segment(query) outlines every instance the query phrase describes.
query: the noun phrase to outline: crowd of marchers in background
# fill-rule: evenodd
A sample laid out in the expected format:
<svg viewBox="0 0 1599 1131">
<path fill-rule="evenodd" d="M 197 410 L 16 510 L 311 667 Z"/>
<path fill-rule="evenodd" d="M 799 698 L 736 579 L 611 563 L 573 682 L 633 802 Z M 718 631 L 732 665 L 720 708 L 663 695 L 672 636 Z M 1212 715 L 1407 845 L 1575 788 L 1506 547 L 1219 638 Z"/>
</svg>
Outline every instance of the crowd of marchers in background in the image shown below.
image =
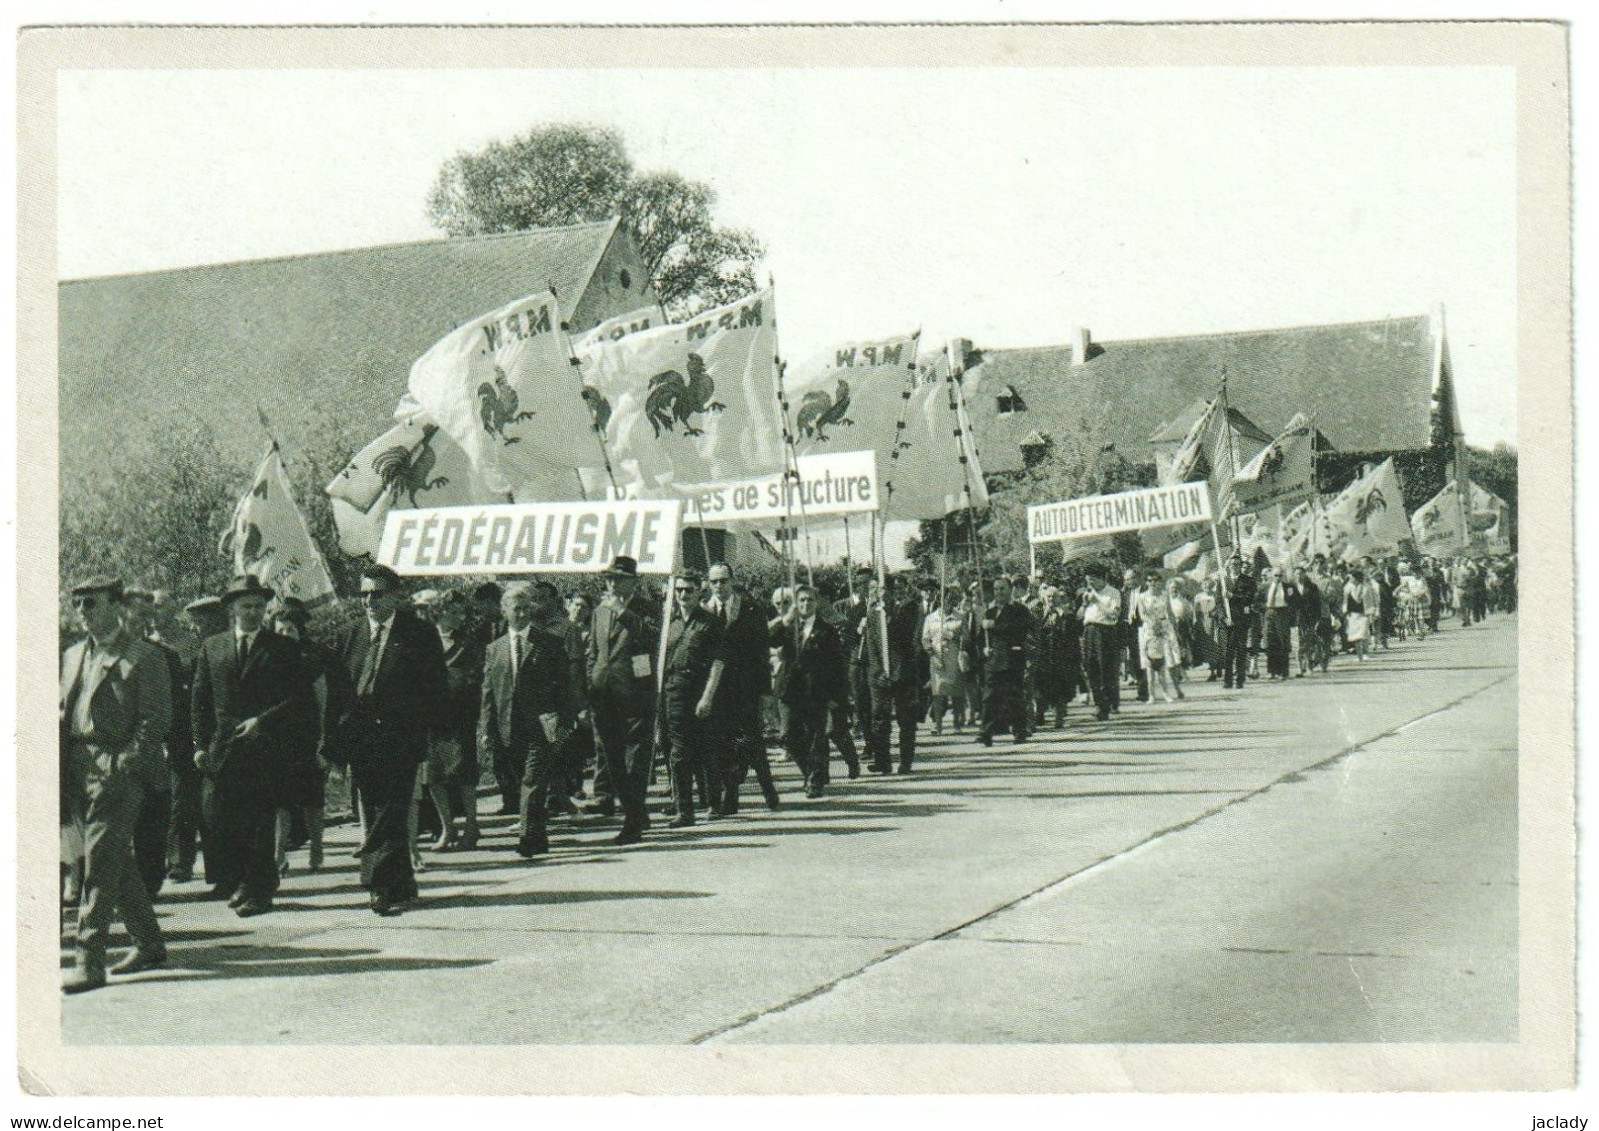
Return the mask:
<svg viewBox="0 0 1599 1131">
<path fill-rule="evenodd" d="M 1458 616 L 1463 627 L 1517 607 L 1515 557 L 1330 562 L 1320 557 L 1286 570 L 1235 556 L 1213 578 L 1088 564 L 1043 577 L 996 577 L 953 586 L 923 575 L 880 576 L 864 566 L 841 594 L 799 584 L 767 594 L 746 591 L 727 564 L 672 575 L 664 592 L 627 557 L 565 591 L 549 580 L 490 581 L 417 591 L 382 565 L 363 571 L 355 615 L 323 617 L 243 575 L 223 593 L 185 601 L 96 576 L 71 587 L 74 622 L 62 634 L 60 719 L 62 878 L 77 962 L 62 986 L 75 993 L 169 961 L 153 904 L 166 885 L 204 884 L 203 897 L 227 902 L 242 919 L 268 913 L 301 848 L 308 871 L 323 869 L 329 781 L 348 791 L 363 885 L 376 915 L 398 915 L 415 900 L 428 854 L 500 847 L 531 861 L 548 853 L 551 822 L 618 823 L 615 845 L 637 844 L 651 828 L 650 786 L 664 785 L 655 815 L 670 830 L 741 818 L 741 792 L 752 775 L 767 809 L 779 809 L 785 786 L 812 800 L 825 797 L 835 745 L 849 777 L 914 773 L 919 729 L 1024 743 L 1037 729 L 1066 727 L 1069 706 L 1086 701 L 1101 722 L 1120 713 L 1124 689 L 1143 703 L 1180 701 L 1192 672 L 1236 689 L 1259 677 L 1281 680 L 1321 673 L 1343 652 L 1359 661 Z M 132 948 L 108 970 L 106 943 L 114 917 L 125 922 Z M 482 809 L 516 819 L 503 840 L 479 821 Z"/>
</svg>

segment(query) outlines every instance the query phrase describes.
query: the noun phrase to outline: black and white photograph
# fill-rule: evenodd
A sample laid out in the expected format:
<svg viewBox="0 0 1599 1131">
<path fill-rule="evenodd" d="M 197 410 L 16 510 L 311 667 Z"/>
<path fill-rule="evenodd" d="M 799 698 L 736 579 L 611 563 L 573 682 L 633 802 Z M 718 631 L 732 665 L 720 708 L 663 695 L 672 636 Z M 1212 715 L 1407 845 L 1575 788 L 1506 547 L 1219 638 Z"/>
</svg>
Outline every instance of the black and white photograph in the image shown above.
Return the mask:
<svg viewBox="0 0 1599 1131">
<path fill-rule="evenodd" d="M 19 575 L 19 1066 L 23 1093 L 75 1096 L 756 1092 L 1511 1091 L 1571 1088 L 1575 1072 L 1570 388 L 1566 27 L 1526 24 L 556 28 L 40 28 L 22 32 L 21 327 L 21 531 L 41 530 Z M 41 718 L 47 678 L 58 680 L 59 770 L 50 771 Z"/>
</svg>

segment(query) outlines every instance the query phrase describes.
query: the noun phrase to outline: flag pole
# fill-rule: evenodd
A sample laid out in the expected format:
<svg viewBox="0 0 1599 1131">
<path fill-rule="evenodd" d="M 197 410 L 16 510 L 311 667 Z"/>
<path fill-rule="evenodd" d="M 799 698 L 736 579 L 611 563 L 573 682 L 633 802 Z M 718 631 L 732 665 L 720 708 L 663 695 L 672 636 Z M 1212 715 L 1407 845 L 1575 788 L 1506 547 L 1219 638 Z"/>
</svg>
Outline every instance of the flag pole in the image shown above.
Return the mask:
<svg viewBox="0 0 1599 1131">
<path fill-rule="evenodd" d="M 697 494 L 694 501 L 697 523 L 707 570 L 712 566 L 711 551 L 699 496 Z"/>
<path fill-rule="evenodd" d="M 855 595 L 853 581 L 854 567 L 850 542 L 850 534 L 849 513 L 842 515 L 845 544 L 845 580 L 848 594 L 852 601 Z"/>
<path fill-rule="evenodd" d="M 979 603 L 986 599 L 984 566 L 980 540 L 976 524 L 974 496 L 971 487 L 971 479 L 975 473 L 968 452 L 968 443 L 960 415 L 957 388 L 958 379 L 964 375 L 964 357 L 957 359 L 950 347 L 955 343 L 951 342 L 945 346 L 947 371 L 946 382 L 947 403 L 954 420 L 953 436 L 956 443 L 957 456 L 962 472 L 962 490 L 968 524 L 971 558 L 976 568 Z M 985 653 L 989 644 L 988 631 L 985 625 L 984 632 Z"/>
<path fill-rule="evenodd" d="M 1236 479 L 1239 466 L 1234 434 L 1231 424 L 1230 409 L 1227 390 L 1229 384 L 1225 363 L 1222 368 L 1220 394 L 1222 410 L 1222 426 L 1225 430 L 1231 467 L 1229 473 L 1231 478 Z M 1235 507 L 1231 516 L 1233 529 L 1235 551 L 1241 553 L 1242 549 L 1242 541 L 1239 517 Z"/>
<path fill-rule="evenodd" d="M 879 602 L 883 663 L 883 672 L 886 679 L 890 671 L 889 640 L 887 618 L 887 594 L 884 540 L 878 540 L 879 551 L 876 564 L 879 587 Z M 878 521 L 877 512 L 873 512 L 874 523 Z"/>
<path fill-rule="evenodd" d="M 579 397 L 588 413 L 600 449 L 613 500 L 622 497 L 616 480 L 603 426 L 600 421 L 596 405 L 582 395 L 589 387 L 581 380 L 581 361 L 576 355 L 565 323 L 561 323 L 562 337 L 568 352 L 570 365 L 577 379 Z M 581 481 L 581 470 L 573 469 L 578 476 L 580 493 L 585 502 L 587 497 Z M 550 292 L 555 295 L 553 285 Z M 596 396 L 601 395 L 595 390 Z"/>
</svg>

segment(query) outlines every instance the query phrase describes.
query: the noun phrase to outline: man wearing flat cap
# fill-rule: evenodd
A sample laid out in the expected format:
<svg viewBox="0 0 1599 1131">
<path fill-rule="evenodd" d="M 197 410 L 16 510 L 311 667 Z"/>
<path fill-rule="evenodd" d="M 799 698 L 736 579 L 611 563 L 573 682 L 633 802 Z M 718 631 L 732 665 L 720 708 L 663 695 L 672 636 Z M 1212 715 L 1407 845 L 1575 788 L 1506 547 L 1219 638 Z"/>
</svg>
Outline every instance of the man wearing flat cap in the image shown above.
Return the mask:
<svg viewBox="0 0 1599 1131">
<path fill-rule="evenodd" d="M 236 579 L 222 597 L 232 628 L 205 639 L 195 665 L 191 711 L 196 764 L 204 776 L 204 807 L 217 859 L 212 872 L 218 896 L 229 892 L 229 904 L 242 919 L 270 911 L 280 878 L 276 862 L 276 811 L 284 773 L 315 709 L 310 678 L 296 644 L 265 627 L 266 610 L 275 592 L 248 574 Z"/>
<path fill-rule="evenodd" d="M 362 573 L 359 596 L 366 615 L 341 633 L 334 648 L 336 660 L 329 675 L 328 716 L 329 755 L 347 759 L 368 821 L 360 852 L 362 884 L 369 890 L 372 911 L 383 916 L 398 915 L 417 895 L 409 832 L 410 801 L 418 768 L 426 758 L 429 727 L 435 723 L 447 683 L 443 649 L 438 632 L 405 607 L 405 587 L 399 575 L 384 565 L 369 565 Z"/>
<path fill-rule="evenodd" d="M 60 686 L 60 733 L 63 782 L 71 800 L 80 807 L 84 825 L 85 863 L 79 906 L 76 967 L 63 981 L 63 991 L 75 994 L 106 985 L 106 949 L 112 917 L 119 911 L 134 948 L 110 973 L 132 974 L 165 964 L 167 950 L 146 889 L 136 869 L 132 847 L 135 824 L 146 792 L 158 790 L 164 773 L 163 746 L 172 713 L 167 662 L 153 647 L 127 630 L 122 620 L 123 591 L 120 580 L 99 576 L 72 588 L 72 605 L 87 635 L 63 653 Z"/>
<path fill-rule="evenodd" d="M 622 846 L 639 842 L 647 824 L 646 797 L 653 747 L 653 730 L 658 678 L 661 609 L 656 601 L 641 592 L 636 559 L 619 555 L 602 575 L 606 595 L 595 608 L 587 656 L 591 713 L 597 741 L 596 796 L 602 779 L 608 779 L 622 810 L 623 824 L 614 842 Z"/>
</svg>

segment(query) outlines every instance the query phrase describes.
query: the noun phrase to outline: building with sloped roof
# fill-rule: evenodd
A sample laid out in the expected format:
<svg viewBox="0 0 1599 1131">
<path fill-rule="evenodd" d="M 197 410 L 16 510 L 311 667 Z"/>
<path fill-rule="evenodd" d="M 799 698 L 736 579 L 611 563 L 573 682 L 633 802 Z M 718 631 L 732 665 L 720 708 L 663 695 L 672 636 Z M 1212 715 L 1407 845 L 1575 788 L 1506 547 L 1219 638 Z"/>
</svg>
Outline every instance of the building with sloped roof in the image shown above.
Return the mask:
<svg viewBox="0 0 1599 1131">
<path fill-rule="evenodd" d="M 1432 444 L 1431 411 L 1435 393 L 1453 405 L 1452 379 L 1440 318 L 1424 315 L 1375 321 L 1095 343 L 1086 330 L 1076 330 L 1069 344 L 1015 349 L 967 348 L 964 387 L 985 474 L 1019 471 L 1052 437 L 1082 428 L 1135 464 L 1153 463 L 1163 447 L 1180 443 L 1189 425 L 1226 376 L 1229 406 L 1268 441 L 1300 410 L 1310 416 L 1324 443 L 1344 454 L 1374 455 L 1425 449 Z M 944 370 L 948 360 L 937 357 L 933 369 Z"/>
<path fill-rule="evenodd" d="M 83 471 L 111 461 L 156 457 L 175 431 L 208 429 L 224 456 L 252 466 L 265 443 L 257 409 L 265 413 L 291 458 L 310 444 L 341 441 L 351 452 L 388 427 L 414 361 L 455 326 L 524 296 L 553 289 L 570 332 L 579 333 L 608 318 L 657 304 L 646 267 L 626 230 L 615 220 L 471 238 L 458 238 L 63 282 L 58 285 L 61 466 Z M 106 444 L 108 423 L 116 425 L 116 445 Z"/>
</svg>

